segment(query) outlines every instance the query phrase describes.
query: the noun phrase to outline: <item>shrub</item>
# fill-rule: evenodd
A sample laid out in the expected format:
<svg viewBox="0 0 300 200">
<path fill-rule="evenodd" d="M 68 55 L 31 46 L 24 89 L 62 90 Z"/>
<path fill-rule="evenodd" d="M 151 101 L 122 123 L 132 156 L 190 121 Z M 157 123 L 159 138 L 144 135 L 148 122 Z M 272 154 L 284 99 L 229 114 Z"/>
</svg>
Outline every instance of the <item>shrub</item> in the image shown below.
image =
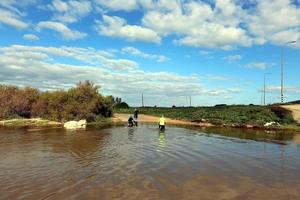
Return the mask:
<svg viewBox="0 0 300 200">
<path fill-rule="evenodd" d="M 15 86 L 0 85 L 0 118 L 4 118 L 23 117 L 27 118 L 31 117 L 31 110 L 32 106 L 37 100 L 39 95 L 39 91 L 36 89 L 28 87 L 21 89 Z"/>
<path fill-rule="evenodd" d="M 0 118 L 3 119 L 19 117 L 29 118 L 32 117 L 39 117 L 54 120 L 73 120 L 86 119 L 89 121 L 94 121 L 99 118 L 112 116 L 113 96 L 104 97 L 99 92 L 100 87 L 95 85 L 89 81 L 85 81 L 83 82 L 79 82 L 76 87 L 68 89 L 67 91 L 61 90 L 41 92 L 36 89 L 28 87 L 24 88 L 19 88 L 15 86 L 0 85 L 0 105 L 2 109 L 0 111 Z"/>
<path fill-rule="evenodd" d="M 272 105 L 271 110 L 279 119 L 279 123 L 286 124 L 294 123 L 295 121 L 292 116 L 291 111 L 288 110 L 278 106 L 273 106 Z"/>
<path fill-rule="evenodd" d="M 125 109 L 129 108 L 129 105 L 127 103 L 123 102 L 119 103 L 118 103 L 114 105 L 114 108 L 121 109 Z"/>
</svg>

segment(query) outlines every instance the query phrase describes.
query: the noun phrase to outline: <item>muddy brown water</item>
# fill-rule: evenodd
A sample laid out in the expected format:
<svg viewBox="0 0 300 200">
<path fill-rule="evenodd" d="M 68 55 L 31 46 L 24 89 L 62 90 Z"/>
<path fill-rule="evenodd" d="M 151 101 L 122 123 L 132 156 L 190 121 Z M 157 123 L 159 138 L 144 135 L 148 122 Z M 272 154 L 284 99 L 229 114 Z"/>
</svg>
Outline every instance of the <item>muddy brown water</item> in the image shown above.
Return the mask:
<svg viewBox="0 0 300 200">
<path fill-rule="evenodd" d="M 0 129 L 0 199 L 300 199 L 300 154 L 299 135 L 293 134 L 270 132 L 254 132 L 243 130 L 219 129 L 191 129 L 171 126 L 163 133 L 159 133 L 155 125 L 141 125 L 136 128 L 114 127 L 102 129 L 89 128 L 85 131 L 66 131 L 62 129 L 34 129 L 30 128 L 18 129 Z"/>
</svg>

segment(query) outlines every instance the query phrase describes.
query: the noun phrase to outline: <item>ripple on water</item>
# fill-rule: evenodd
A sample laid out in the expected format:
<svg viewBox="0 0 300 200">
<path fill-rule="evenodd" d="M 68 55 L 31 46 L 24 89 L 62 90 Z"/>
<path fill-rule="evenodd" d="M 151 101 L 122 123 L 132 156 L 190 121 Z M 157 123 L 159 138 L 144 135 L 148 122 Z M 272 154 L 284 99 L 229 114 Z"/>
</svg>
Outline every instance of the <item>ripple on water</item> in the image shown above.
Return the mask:
<svg viewBox="0 0 300 200">
<path fill-rule="evenodd" d="M 273 196 L 273 193 L 283 199 L 282 192 L 291 198 L 299 195 L 296 189 L 288 189 L 293 183 L 293 188 L 299 188 L 300 168 L 299 146 L 287 142 L 287 145 L 230 137 L 177 127 L 170 127 L 163 133 L 159 133 L 155 125 L 143 125 L 133 129 L 121 127 L 115 127 L 101 130 L 93 129 L 82 131 L 67 132 L 61 129 L 39 130 L 0 130 L 0 199 L 59 199 L 72 198 L 77 199 L 96 198 L 100 196 L 104 199 L 122 198 L 129 199 L 181 199 L 187 195 L 193 199 L 200 195 L 205 199 L 216 198 L 222 195 L 223 199 L 250 196 L 259 198 L 265 195 Z"/>
</svg>

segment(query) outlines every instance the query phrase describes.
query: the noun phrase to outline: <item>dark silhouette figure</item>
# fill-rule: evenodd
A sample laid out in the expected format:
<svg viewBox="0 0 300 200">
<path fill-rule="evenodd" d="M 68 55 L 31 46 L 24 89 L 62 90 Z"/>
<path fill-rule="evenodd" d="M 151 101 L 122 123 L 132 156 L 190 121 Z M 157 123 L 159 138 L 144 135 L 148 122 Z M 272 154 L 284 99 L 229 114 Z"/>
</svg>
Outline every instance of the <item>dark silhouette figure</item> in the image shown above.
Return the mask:
<svg viewBox="0 0 300 200">
<path fill-rule="evenodd" d="M 135 109 L 134 114 L 134 118 L 137 119 L 138 119 L 139 110 L 137 109 Z"/>
</svg>

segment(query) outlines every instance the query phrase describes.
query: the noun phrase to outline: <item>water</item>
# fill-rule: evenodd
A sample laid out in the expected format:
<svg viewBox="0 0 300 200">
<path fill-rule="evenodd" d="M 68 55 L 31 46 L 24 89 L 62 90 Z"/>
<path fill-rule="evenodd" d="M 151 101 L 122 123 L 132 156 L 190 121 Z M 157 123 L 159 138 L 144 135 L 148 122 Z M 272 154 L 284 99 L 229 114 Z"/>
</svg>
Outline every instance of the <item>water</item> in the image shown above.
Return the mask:
<svg viewBox="0 0 300 200">
<path fill-rule="evenodd" d="M 176 127 L 170 127 L 163 133 L 159 133 L 156 126 L 150 125 L 142 125 L 137 128 L 113 127 L 100 130 L 95 128 L 89 128 L 85 131 L 78 131 L 68 132 L 62 129 L 0 129 L 0 199 L 300 199 L 300 146 L 297 141 L 300 135 L 288 134 L 255 132 L 235 129 L 191 129 Z"/>
</svg>

